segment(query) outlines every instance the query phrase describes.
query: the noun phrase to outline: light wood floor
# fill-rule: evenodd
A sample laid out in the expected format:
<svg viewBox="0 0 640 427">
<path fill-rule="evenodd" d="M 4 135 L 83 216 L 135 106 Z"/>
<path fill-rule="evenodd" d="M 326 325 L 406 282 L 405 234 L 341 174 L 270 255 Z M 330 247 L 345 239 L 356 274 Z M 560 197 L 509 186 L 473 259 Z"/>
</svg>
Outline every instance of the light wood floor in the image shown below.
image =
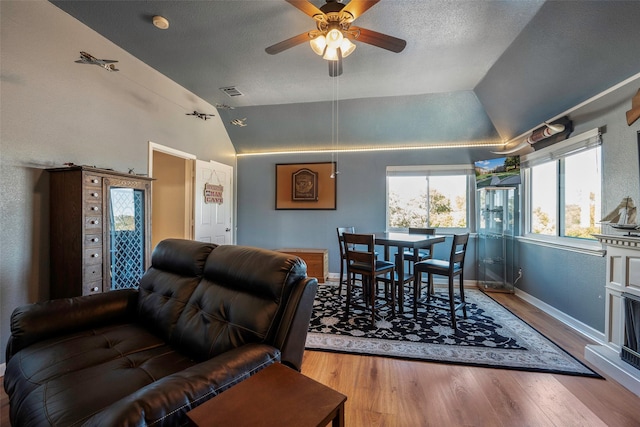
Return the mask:
<svg viewBox="0 0 640 427">
<path fill-rule="evenodd" d="M 615 381 L 573 376 L 536 373 L 499 369 L 479 368 L 424 362 L 415 362 L 386 358 L 306 351 L 301 372 L 347 395 L 346 410 L 346 425 L 350 427 L 393 426 L 589 426 L 640 426 L 640 399 Z M 585 345 L 591 343 L 579 334 L 514 295 L 493 293 L 493 297 L 580 360 L 592 368 L 583 356 Z"/>
<path fill-rule="evenodd" d="M 640 427 L 640 398 L 612 380 L 461 366 L 434 363 L 405 361 L 387 358 L 307 351 L 304 357 L 302 373 L 349 396 L 346 405 L 346 426 L 353 427 L 391 426 L 395 427 L 442 426 L 611 426 Z M 584 346 L 590 342 L 577 333 L 515 296 L 506 294 L 492 294 L 497 300 L 580 360 L 589 366 L 583 356 Z M 0 394 L 0 426 L 9 426 L 7 395 L 3 390 Z"/>
</svg>

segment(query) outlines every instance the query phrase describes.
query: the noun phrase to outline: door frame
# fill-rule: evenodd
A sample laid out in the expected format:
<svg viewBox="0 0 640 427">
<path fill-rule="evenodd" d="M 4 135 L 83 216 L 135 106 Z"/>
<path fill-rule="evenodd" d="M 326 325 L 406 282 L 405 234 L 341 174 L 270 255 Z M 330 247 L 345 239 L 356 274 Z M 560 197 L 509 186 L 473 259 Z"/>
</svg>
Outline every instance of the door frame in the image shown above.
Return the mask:
<svg viewBox="0 0 640 427">
<path fill-rule="evenodd" d="M 187 159 L 195 160 L 196 156 L 195 155 L 155 143 L 151 141 L 148 141 L 148 172 L 150 177 L 153 177 L 153 155 L 154 151 L 156 151 L 175 156 L 180 158 Z"/>
<path fill-rule="evenodd" d="M 189 198 L 185 203 L 189 212 L 185 216 L 185 221 L 184 228 L 189 239 L 193 239 L 193 163 L 196 159 L 195 155 L 149 141 L 148 142 L 148 166 L 149 176 L 153 178 L 154 153 L 158 152 L 182 159 L 190 161 L 188 169 L 190 176 L 185 178 L 185 193 Z M 152 181 L 152 195 L 154 184 Z M 152 225 L 153 223 L 153 209 L 152 211 Z"/>
</svg>

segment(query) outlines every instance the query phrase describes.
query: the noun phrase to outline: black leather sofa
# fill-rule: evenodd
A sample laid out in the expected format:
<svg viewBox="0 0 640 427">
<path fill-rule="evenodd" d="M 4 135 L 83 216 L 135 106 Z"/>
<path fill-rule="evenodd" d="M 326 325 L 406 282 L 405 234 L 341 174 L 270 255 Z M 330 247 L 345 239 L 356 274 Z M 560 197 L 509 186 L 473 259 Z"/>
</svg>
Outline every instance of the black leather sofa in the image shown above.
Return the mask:
<svg viewBox="0 0 640 427">
<path fill-rule="evenodd" d="M 48 301 L 16 308 L 11 316 L 11 336 L 6 349 L 7 359 L 4 386 L 10 400 L 10 419 L 13 426 L 177 426 L 186 424 L 188 411 L 273 363 L 280 362 L 300 370 L 308 326 L 318 281 L 306 276 L 306 265 L 301 259 L 273 251 L 250 247 L 210 244 L 171 238 L 159 243 L 152 255 L 152 265 L 142 278 L 138 289 L 112 291 L 96 295 Z"/>
</svg>

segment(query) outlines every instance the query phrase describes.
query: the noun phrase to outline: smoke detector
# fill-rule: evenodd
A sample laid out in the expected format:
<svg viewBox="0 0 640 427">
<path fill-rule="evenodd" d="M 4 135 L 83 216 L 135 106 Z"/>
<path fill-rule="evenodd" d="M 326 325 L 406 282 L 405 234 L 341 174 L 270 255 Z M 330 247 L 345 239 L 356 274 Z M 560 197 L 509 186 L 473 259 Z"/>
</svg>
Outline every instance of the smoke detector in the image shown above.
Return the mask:
<svg viewBox="0 0 640 427">
<path fill-rule="evenodd" d="M 160 29 L 165 30 L 169 28 L 169 21 L 165 18 L 161 16 L 157 15 L 152 17 L 152 21 L 154 26 Z"/>
</svg>

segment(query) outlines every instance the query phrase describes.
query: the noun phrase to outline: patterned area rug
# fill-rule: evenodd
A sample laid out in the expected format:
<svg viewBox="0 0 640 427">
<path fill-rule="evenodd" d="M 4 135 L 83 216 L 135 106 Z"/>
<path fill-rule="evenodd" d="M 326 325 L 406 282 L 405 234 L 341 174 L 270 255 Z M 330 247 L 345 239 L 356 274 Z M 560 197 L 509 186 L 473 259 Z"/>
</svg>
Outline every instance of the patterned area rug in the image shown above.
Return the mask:
<svg viewBox="0 0 640 427">
<path fill-rule="evenodd" d="M 441 308 L 421 306 L 418 311 L 418 321 L 414 319 L 412 312 L 412 301 L 409 295 L 405 295 L 405 307 L 404 314 L 391 315 L 391 311 L 385 308 L 377 310 L 376 324 L 372 327 L 370 312 L 351 308 L 348 320 L 344 314 L 346 299 L 344 288 L 342 295 L 337 295 L 337 284 L 320 284 L 314 304 L 314 309 L 306 342 L 306 349 L 400 358 L 488 367 L 596 377 L 601 377 L 487 295 L 476 289 L 465 289 L 468 319 L 464 319 L 458 311 L 457 334 L 450 326 L 448 303 L 440 302 Z"/>
</svg>

